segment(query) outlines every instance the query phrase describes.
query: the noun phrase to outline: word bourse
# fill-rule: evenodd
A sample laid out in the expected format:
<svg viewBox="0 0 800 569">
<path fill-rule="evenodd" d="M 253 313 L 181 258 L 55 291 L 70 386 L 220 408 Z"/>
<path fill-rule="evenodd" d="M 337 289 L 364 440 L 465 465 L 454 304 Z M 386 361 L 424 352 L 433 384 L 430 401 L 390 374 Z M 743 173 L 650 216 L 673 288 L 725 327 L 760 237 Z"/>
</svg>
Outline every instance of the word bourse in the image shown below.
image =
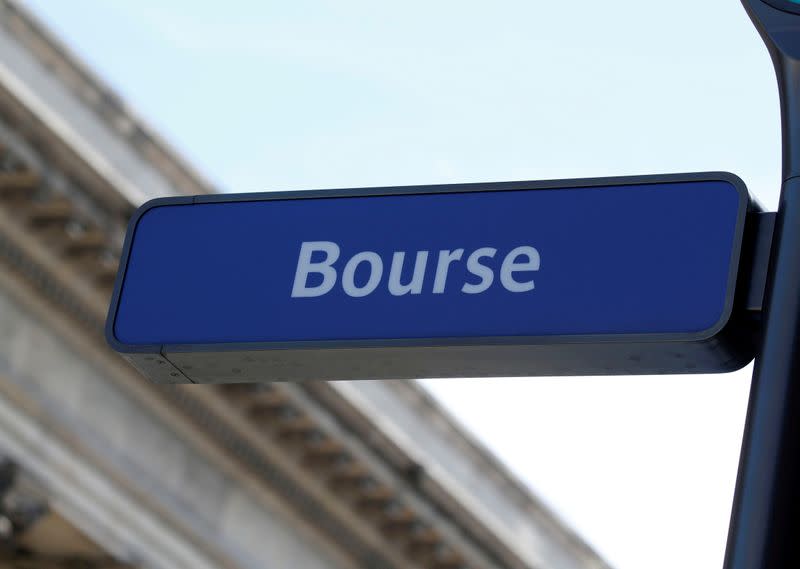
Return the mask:
<svg viewBox="0 0 800 569">
<path fill-rule="evenodd" d="M 394 252 L 390 261 L 386 263 L 377 252 L 363 251 L 355 254 L 341 268 L 341 284 L 344 291 L 349 297 L 364 297 L 374 292 L 381 284 L 386 264 L 390 265 L 387 286 L 391 295 L 421 294 L 425 287 L 425 274 L 430 252 L 425 250 L 416 252 L 411 280 L 406 283 L 401 282 L 406 253 L 402 251 Z M 341 256 L 341 248 L 337 243 L 330 241 L 309 241 L 301 244 L 291 296 L 295 298 L 324 296 L 334 288 L 339 276 L 337 264 Z M 466 269 L 478 282 L 462 282 L 460 290 L 467 294 L 479 294 L 490 288 L 494 281 L 494 271 L 486 262 L 497 255 L 498 249 L 491 247 L 480 247 L 464 258 L 466 252 L 463 248 L 439 250 L 434 277 L 430 292 L 441 295 L 446 291 L 449 268 L 454 263 L 466 263 Z M 533 290 L 535 285 L 530 273 L 540 270 L 541 259 L 538 250 L 531 246 L 523 245 L 510 250 L 504 257 L 500 266 L 500 282 L 508 292 L 519 293 Z M 356 272 L 361 265 L 368 267 L 368 276 L 365 282 L 356 283 Z"/>
</svg>

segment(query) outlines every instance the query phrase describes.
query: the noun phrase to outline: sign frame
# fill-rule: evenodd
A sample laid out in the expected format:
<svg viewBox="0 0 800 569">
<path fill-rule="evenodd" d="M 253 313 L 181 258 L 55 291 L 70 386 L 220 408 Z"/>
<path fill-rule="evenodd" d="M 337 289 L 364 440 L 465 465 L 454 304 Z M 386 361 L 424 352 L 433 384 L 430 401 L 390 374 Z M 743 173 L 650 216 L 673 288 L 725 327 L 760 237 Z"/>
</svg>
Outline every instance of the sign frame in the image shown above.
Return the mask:
<svg viewBox="0 0 800 569">
<path fill-rule="evenodd" d="M 130 219 L 105 329 L 107 343 L 150 378 L 164 383 L 328 380 L 347 379 L 403 379 L 429 377 L 537 376 L 702 373 L 734 371 L 746 365 L 755 355 L 752 315 L 745 310 L 736 310 L 747 287 L 741 285 L 749 272 L 742 260 L 747 214 L 758 210 L 741 179 L 729 172 L 696 173 L 533 181 L 250 193 L 157 198 L 142 205 Z M 715 325 L 699 333 L 615 334 L 345 340 L 206 344 L 132 345 L 120 342 L 113 332 L 133 239 L 139 220 L 150 210 L 160 206 L 239 202 L 501 191 L 566 189 L 611 186 L 660 184 L 719 180 L 731 184 L 739 194 L 739 208 L 728 278 L 727 294 L 722 316 Z"/>
</svg>

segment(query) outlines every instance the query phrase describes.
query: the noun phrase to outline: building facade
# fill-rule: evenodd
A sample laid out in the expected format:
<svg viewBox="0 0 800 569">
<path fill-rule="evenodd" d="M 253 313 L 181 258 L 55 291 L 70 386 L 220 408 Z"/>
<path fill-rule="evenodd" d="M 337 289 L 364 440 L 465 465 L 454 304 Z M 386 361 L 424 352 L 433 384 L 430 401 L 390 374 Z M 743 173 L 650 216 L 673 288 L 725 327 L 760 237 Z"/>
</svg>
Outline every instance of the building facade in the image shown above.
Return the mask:
<svg viewBox="0 0 800 569">
<path fill-rule="evenodd" d="M 136 207 L 153 196 L 204 194 L 215 191 L 25 10 L 12 0 L 0 0 L 0 568 L 244 568 L 607 569 L 607 565 L 413 382 L 387 382 L 159 386 L 151 384 L 106 347 L 102 332 L 127 220 Z"/>
</svg>

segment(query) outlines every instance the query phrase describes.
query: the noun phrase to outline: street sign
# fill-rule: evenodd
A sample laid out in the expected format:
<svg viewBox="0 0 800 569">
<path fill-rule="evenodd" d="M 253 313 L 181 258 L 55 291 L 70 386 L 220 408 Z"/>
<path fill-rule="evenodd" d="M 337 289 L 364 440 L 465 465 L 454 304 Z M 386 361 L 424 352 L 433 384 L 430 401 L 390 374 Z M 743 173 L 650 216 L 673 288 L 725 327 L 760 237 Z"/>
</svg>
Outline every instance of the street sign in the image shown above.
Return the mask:
<svg viewBox="0 0 800 569">
<path fill-rule="evenodd" d="M 154 380 L 171 382 L 266 381 L 273 380 L 721 372 L 740 368 L 753 358 L 752 325 L 736 309 L 736 284 L 749 198 L 742 181 L 728 173 L 621 178 L 208 196 L 156 199 L 142 206 L 131 222 L 107 324 L 108 342 Z"/>
</svg>

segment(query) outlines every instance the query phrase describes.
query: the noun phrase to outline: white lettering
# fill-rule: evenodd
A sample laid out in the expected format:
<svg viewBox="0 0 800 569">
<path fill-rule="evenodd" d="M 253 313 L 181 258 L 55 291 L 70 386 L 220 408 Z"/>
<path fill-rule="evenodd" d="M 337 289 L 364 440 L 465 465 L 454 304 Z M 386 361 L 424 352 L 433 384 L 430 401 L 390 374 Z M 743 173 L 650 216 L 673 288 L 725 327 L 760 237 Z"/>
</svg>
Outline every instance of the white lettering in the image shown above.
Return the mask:
<svg viewBox="0 0 800 569">
<path fill-rule="evenodd" d="M 514 275 L 515 272 L 531 271 L 538 271 L 540 267 L 540 256 L 538 251 L 534 247 L 526 246 L 520 246 L 509 252 L 502 263 L 500 274 L 501 283 L 508 291 L 517 293 L 529 291 L 534 289 L 534 280 L 522 281 L 515 280 Z M 527 257 L 527 262 L 518 262 L 519 257 Z"/>
<path fill-rule="evenodd" d="M 335 285 L 337 277 L 336 271 L 332 266 L 340 256 L 340 248 L 336 243 L 325 241 L 318 241 L 314 242 L 302 242 L 291 297 L 317 297 L 328 293 Z M 312 273 L 322 274 L 322 283 L 315 286 L 308 286 L 308 276 Z M 315 252 L 325 253 L 325 259 L 320 262 L 311 262 L 312 257 Z"/>
<path fill-rule="evenodd" d="M 327 294 L 336 286 L 339 275 L 335 265 L 341 256 L 340 245 L 331 241 L 309 241 L 301 244 L 291 295 L 292 298 L 320 297 Z M 377 290 L 383 280 L 384 261 L 377 252 L 363 251 L 355 254 L 346 262 L 341 273 L 341 287 L 348 296 L 358 298 L 368 296 Z M 541 263 L 540 253 L 535 247 L 524 245 L 510 250 L 504 257 L 499 270 L 500 282 L 505 290 L 512 293 L 521 293 L 533 290 L 535 286 L 533 274 L 525 274 L 539 271 Z M 416 251 L 413 267 L 405 267 L 407 252 L 397 251 L 393 253 L 388 275 L 387 290 L 392 296 L 419 295 L 426 291 L 426 276 L 429 251 Z M 461 279 L 461 292 L 472 295 L 485 292 L 493 285 L 496 270 L 487 261 L 496 257 L 498 250 L 492 247 L 483 247 L 475 250 L 469 255 L 465 262 L 468 275 L 479 282 L 466 282 Z M 432 294 L 444 294 L 451 265 L 462 260 L 465 254 L 465 248 L 439 250 L 432 287 L 428 289 Z M 359 284 L 356 283 L 356 273 L 359 273 Z M 462 272 L 460 266 L 456 274 L 460 276 Z M 407 282 L 403 283 L 404 271 Z"/>
<path fill-rule="evenodd" d="M 432 292 L 435 294 L 440 294 L 444 293 L 446 284 L 447 276 L 450 264 L 461 259 L 464 253 L 464 249 L 459 248 L 452 251 L 448 250 L 441 250 L 439 254 Z"/>
<path fill-rule="evenodd" d="M 363 297 L 368 295 L 376 289 L 382 276 L 383 270 L 383 264 L 379 255 L 374 252 L 367 251 L 355 254 L 346 264 L 342 274 L 342 285 L 345 293 L 352 297 Z M 365 262 L 370 265 L 370 273 L 367 281 L 362 287 L 357 287 L 355 283 L 355 273 L 358 265 Z"/>
<path fill-rule="evenodd" d="M 388 287 L 391 294 L 395 296 L 401 296 L 409 293 L 414 294 L 420 294 L 422 290 L 428 255 L 428 251 L 418 251 L 416 257 L 413 270 L 413 275 L 411 281 L 406 285 L 400 284 L 405 255 L 405 252 L 396 252 L 394 253 L 389 276 Z"/>
<path fill-rule="evenodd" d="M 482 293 L 490 287 L 494 278 L 494 274 L 492 269 L 480 263 L 480 259 L 484 257 L 493 258 L 497 251 L 495 248 L 486 247 L 475 250 L 469 257 L 467 261 L 467 269 L 474 275 L 480 277 L 481 281 L 477 284 L 465 283 L 462 287 L 462 292 L 469 294 L 475 294 Z"/>
</svg>

